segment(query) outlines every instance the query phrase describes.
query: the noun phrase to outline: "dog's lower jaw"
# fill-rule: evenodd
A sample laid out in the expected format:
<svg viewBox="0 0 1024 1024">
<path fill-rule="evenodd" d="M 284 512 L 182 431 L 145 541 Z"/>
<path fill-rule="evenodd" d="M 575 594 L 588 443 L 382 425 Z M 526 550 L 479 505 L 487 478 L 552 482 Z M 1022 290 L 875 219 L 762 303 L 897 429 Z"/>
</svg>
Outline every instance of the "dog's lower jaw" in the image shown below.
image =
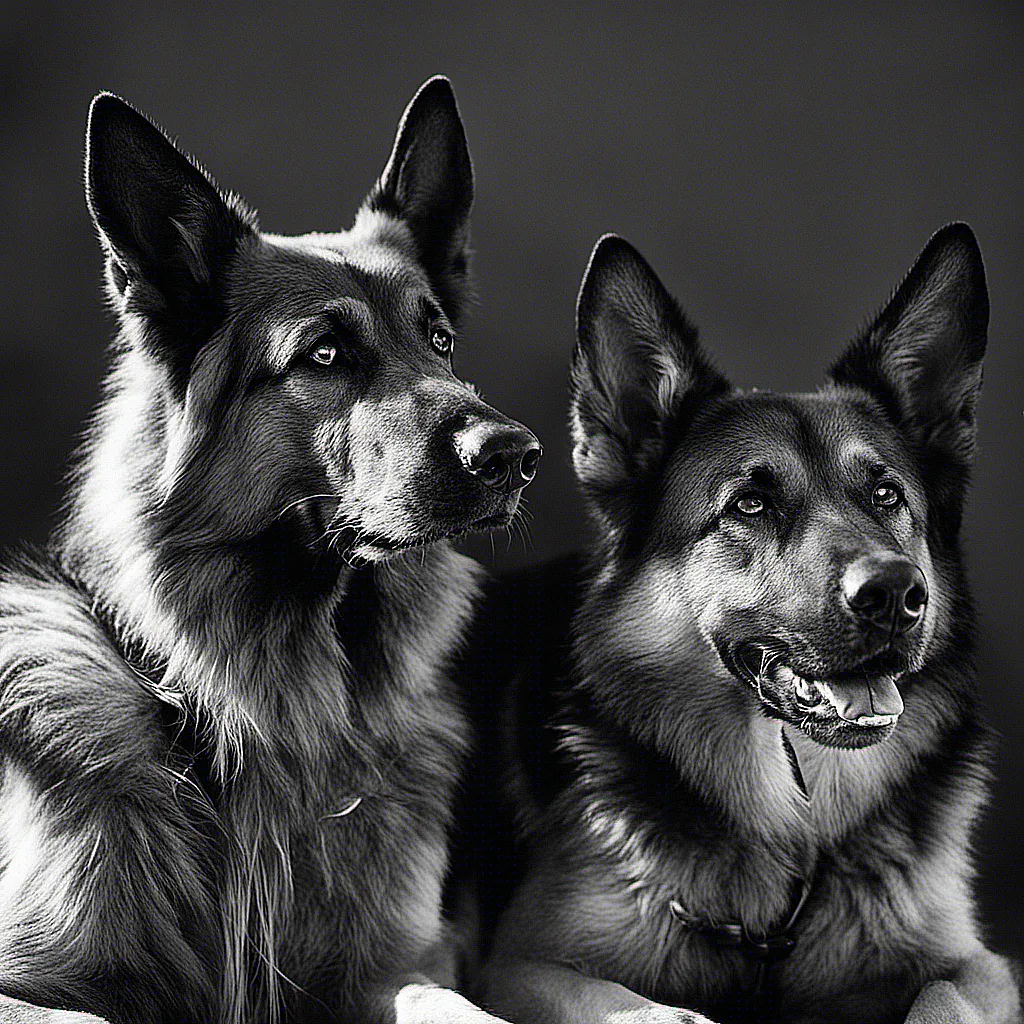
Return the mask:
<svg viewBox="0 0 1024 1024">
<path fill-rule="evenodd" d="M 859 749 L 877 744 L 887 739 L 896 728 L 896 721 L 881 725 L 852 725 L 837 718 L 823 721 L 809 716 L 795 724 L 809 737 L 822 746 L 846 749 Z"/>
<path fill-rule="evenodd" d="M 827 712 L 829 707 L 833 708 L 843 721 L 859 727 L 883 727 L 894 725 L 903 711 L 903 701 L 895 684 L 896 676 L 887 676 L 850 683 L 838 683 L 804 678 L 785 665 L 780 665 L 775 670 L 776 678 L 792 686 L 797 701 L 808 713 Z M 868 713 L 851 698 L 851 688 L 861 686 L 867 689 L 871 712 Z"/>
<path fill-rule="evenodd" d="M 782 662 L 782 653 L 756 644 L 719 648 L 719 655 L 724 665 L 734 677 L 754 691 L 764 714 L 798 728 L 822 746 L 852 749 L 866 747 L 882 741 L 892 734 L 903 710 L 903 702 L 895 683 L 898 673 L 860 679 L 826 681 L 804 677 Z"/>
<path fill-rule="evenodd" d="M 846 748 L 862 748 L 882 741 L 892 734 L 903 711 L 903 701 L 892 677 L 848 683 L 830 683 L 823 680 L 806 680 L 783 666 L 779 672 L 793 674 L 793 690 L 801 715 L 799 725 L 803 732 L 822 745 Z M 866 689 L 866 694 L 856 692 L 860 688 Z M 866 697 L 868 708 L 864 707 Z"/>
<path fill-rule="evenodd" d="M 427 532 L 421 535 L 404 538 L 379 537 L 355 539 L 345 552 L 345 560 L 351 565 L 379 563 L 400 555 L 443 541 L 452 541 L 473 533 L 483 533 L 509 526 L 513 512 L 507 515 L 502 513 L 484 517 L 454 528 L 443 528 Z"/>
</svg>

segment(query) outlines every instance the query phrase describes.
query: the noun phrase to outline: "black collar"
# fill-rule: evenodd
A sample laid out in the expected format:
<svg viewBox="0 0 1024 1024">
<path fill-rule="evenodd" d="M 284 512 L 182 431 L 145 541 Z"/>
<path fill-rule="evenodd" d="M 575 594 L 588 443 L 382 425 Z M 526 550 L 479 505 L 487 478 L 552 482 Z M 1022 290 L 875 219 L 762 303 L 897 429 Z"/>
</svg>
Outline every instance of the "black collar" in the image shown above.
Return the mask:
<svg viewBox="0 0 1024 1024">
<path fill-rule="evenodd" d="M 792 932 L 805 906 L 811 890 L 811 883 L 802 877 L 795 882 L 789 907 L 780 927 L 762 935 L 752 934 L 743 922 L 720 922 L 690 913 L 675 899 L 669 901 L 669 912 L 686 929 L 706 935 L 718 949 L 735 950 L 751 960 L 755 966 L 754 983 L 750 994 L 759 1000 L 766 997 L 769 969 L 790 955 L 798 942 Z"/>
</svg>

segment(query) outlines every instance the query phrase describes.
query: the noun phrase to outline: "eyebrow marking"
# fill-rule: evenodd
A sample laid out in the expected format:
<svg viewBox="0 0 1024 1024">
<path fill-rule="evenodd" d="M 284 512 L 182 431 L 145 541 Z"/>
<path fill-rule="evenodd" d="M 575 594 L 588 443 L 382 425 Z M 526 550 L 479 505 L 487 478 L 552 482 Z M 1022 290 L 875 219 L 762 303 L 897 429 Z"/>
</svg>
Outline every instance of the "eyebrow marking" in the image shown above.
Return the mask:
<svg viewBox="0 0 1024 1024">
<path fill-rule="evenodd" d="M 881 465 L 883 461 L 876 450 L 861 439 L 851 439 L 840 448 L 839 457 L 843 460 L 866 462 L 876 465 Z"/>
<path fill-rule="evenodd" d="M 774 468 L 760 461 L 751 461 L 740 467 L 737 472 L 713 485 L 709 493 L 712 502 L 718 505 L 723 505 L 734 498 L 752 483 L 758 487 L 769 491 L 777 485 L 778 476 Z"/>
<path fill-rule="evenodd" d="M 446 324 L 447 320 L 443 311 L 437 303 L 431 298 L 427 296 L 422 296 L 420 302 L 421 311 L 424 316 L 429 319 L 440 321 Z"/>
<path fill-rule="evenodd" d="M 292 361 L 301 350 L 316 341 L 317 337 L 334 329 L 354 334 L 358 332 L 371 333 L 373 325 L 372 315 L 366 302 L 350 297 L 340 297 L 326 301 L 319 311 L 293 319 L 274 328 L 271 333 L 271 339 L 267 349 L 267 360 L 272 374 L 284 372 Z"/>
<path fill-rule="evenodd" d="M 368 327 L 371 319 L 367 302 L 348 296 L 344 296 L 328 300 L 324 305 L 324 313 L 333 319 L 337 319 L 349 326 L 359 326 Z"/>
<path fill-rule="evenodd" d="M 861 467 L 873 477 L 879 478 L 890 472 L 891 468 L 878 452 L 860 444 L 851 444 L 840 453 L 841 462 L 853 463 Z"/>
<path fill-rule="evenodd" d="M 777 475 L 774 469 L 770 466 L 761 463 L 757 463 L 746 467 L 747 477 L 753 482 L 761 486 L 770 487 L 776 482 Z"/>
</svg>

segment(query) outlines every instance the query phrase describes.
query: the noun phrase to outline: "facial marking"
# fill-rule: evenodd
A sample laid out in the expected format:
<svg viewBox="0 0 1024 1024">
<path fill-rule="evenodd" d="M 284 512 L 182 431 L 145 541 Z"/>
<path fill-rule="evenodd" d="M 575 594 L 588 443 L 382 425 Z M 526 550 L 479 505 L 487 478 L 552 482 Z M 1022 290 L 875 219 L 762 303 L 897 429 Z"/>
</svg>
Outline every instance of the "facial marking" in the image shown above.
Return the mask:
<svg viewBox="0 0 1024 1024">
<path fill-rule="evenodd" d="M 337 336 L 337 340 L 345 342 L 352 338 L 373 338 L 375 319 L 373 311 L 367 303 L 354 297 L 346 296 L 328 300 L 320 310 L 313 311 L 308 315 L 274 324 L 269 328 L 266 358 L 270 373 L 283 374 L 299 355 L 313 348 L 319 340 Z"/>
</svg>

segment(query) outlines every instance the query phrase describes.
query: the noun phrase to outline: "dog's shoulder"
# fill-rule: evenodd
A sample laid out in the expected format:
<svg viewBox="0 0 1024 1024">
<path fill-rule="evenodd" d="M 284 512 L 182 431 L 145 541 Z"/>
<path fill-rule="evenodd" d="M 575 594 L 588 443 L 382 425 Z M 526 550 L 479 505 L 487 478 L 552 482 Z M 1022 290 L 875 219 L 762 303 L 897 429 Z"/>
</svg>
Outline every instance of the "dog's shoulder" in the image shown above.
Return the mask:
<svg viewBox="0 0 1024 1024">
<path fill-rule="evenodd" d="M 0 586 L 0 731 L 6 751 L 21 762 L 54 773 L 85 770 L 122 778 L 126 766 L 152 764 L 167 746 L 167 709 L 140 668 L 131 665 L 112 628 L 88 595 L 56 560 L 43 557 L 20 559 L 17 566 L 6 573 Z"/>
<path fill-rule="evenodd" d="M 145 1017 L 172 999 L 201 1015 L 213 989 L 208 965 L 217 959 L 209 852 L 217 834 L 214 808 L 189 766 L 170 754 L 173 742 L 163 704 L 138 668 L 134 668 L 84 590 L 51 559 L 33 559 L 8 572 L 0 585 L 0 945 L 0 986 L 8 993 L 45 1005 L 60 999 L 116 1015 L 128 1004 Z M 94 990 L 95 960 L 109 957 L 118 943 L 130 951 L 121 969 L 123 1005 Z M 174 966 L 170 971 L 156 967 L 160 955 Z M 52 967 L 40 971 L 40 958 Z"/>
</svg>

